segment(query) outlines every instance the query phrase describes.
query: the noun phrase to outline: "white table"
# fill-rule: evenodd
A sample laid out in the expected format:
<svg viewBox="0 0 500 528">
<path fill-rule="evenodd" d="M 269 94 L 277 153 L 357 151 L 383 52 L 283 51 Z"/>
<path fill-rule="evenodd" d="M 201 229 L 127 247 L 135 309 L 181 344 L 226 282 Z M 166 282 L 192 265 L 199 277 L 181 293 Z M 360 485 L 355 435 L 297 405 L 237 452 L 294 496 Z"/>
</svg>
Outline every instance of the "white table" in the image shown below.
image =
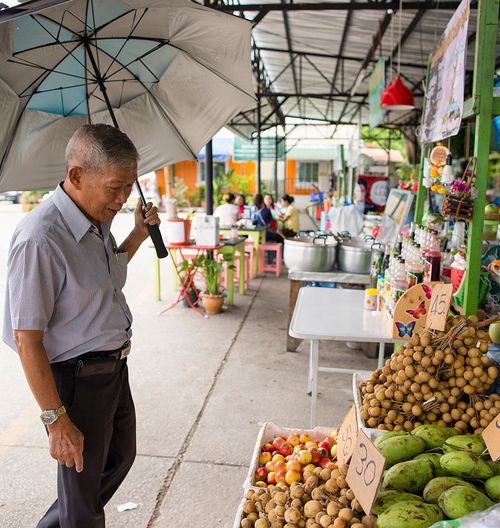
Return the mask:
<svg viewBox="0 0 500 528">
<path fill-rule="evenodd" d="M 319 367 L 319 340 L 339 341 L 374 342 L 379 342 L 378 368 L 382 367 L 384 363 L 384 344 L 390 342 L 397 342 L 392 337 L 390 321 L 379 312 L 364 310 L 364 291 L 309 287 L 305 287 L 300 289 L 289 330 L 291 337 L 310 340 L 310 362 L 309 369 L 308 390 L 311 394 L 311 428 L 316 425 L 317 395 L 318 372 L 335 373 L 342 373 L 367 372 L 352 369 L 325 367 Z"/>
</svg>

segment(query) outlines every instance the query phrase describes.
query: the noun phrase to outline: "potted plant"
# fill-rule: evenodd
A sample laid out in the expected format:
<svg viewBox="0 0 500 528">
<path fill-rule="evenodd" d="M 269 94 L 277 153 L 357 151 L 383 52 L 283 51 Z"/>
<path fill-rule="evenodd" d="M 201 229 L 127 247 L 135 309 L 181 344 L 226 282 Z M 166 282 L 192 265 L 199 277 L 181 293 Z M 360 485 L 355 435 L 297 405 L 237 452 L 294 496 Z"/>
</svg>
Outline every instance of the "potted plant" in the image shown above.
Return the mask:
<svg viewBox="0 0 500 528">
<path fill-rule="evenodd" d="M 201 271 L 206 283 L 206 289 L 202 295 L 203 303 L 206 313 L 211 315 L 220 313 L 221 312 L 224 299 L 219 279 L 223 269 L 223 265 L 211 256 L 203 256 L 198 258 L 198 266 Z"/>
</svg>

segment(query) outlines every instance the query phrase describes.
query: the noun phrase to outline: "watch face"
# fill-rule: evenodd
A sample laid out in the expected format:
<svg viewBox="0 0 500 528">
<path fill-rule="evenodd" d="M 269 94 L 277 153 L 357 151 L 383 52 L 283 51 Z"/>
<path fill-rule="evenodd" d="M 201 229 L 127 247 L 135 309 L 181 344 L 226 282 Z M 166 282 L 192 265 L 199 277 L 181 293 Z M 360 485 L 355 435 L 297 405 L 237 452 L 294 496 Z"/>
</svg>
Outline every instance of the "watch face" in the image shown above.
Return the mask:
<svg viewBox="0 0 500 528">
<path fill-rule="evenodd" d="M 41 419 L 44 425 L 49 425 L 53 423 L 57 420 L 57 416 L 56 412 L 52 410 L 47 410 L 49 411 L 44 411 L 41 415 Z"/>
</svg>

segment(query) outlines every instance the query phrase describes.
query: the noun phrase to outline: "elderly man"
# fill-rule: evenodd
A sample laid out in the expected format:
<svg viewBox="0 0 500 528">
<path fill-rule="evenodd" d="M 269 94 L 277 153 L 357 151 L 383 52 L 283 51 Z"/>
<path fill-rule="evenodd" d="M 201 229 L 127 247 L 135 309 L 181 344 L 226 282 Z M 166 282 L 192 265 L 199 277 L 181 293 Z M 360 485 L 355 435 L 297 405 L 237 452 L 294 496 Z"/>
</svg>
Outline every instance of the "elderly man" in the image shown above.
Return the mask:
<svg viewBox="0 0 500 528">
<path fill-rule="evenodd" d="M 156 208 L 149 204 L 143 213 L 140 203 L 135 212 L 135 228 L 118 248 L 110 230 L 111 222 L 128 198 L 137 175 L 138 152 L 128 137 L 113 126 L 99 124 L 82 126 L 72 136 L 66 148 L 66 179 L 46 201 L 19 223 L 12 240 L 9 253 L 4 336 L 5 342 L 18 352 L 29 386 L 42 411 L 41 420 L 47 429 L 50 455 L 58 461 L 58 498 L 38 524 L 39 528 L 84 528 L 105 527 L 104 507 L 124 479 L 135 458 L 135 410 L 129 386 L 126 356 L 130 350 L 132 316 L 122 291 L 126 278 L 128 263 L 148 235 L 147 225 L 160 224 Z"/>
</svg>

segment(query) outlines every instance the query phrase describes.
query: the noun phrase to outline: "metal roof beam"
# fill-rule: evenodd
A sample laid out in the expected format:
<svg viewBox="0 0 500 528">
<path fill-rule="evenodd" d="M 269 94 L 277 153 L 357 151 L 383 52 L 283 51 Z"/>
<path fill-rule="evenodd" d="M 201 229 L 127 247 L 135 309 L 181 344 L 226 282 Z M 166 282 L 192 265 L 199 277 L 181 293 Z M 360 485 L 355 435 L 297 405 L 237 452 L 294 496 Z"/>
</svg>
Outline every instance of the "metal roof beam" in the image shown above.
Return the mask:
<svg viewBox="0 0 500 528">
<path fill-rule="evenodd" d="M 292 51 L 294 56 L 316 57 L 330 59 L 335 60 L 339 60 L 355 62 L 363 62 L 365 58 L 363 57 L 359 57 L 335 54 L 322 53 L 318 52 L 306 51 L 301 51 L 294 49 Z M 288 49 L 277 48 L 267 47 L 263 46 L 258 48 L 262 51 L 265 51 L 277 53 L 289 53 Z M 426 70 L 427 66 L 422 64 L 415 63 L 401 62 L 402 67 L 419 69 Z"/>
<path fill-rule="evenodd" d="M 292 43 L 291 34 L 288 17 L 288 14 L 286 10 L 283 10 L 282 14 L 284 22 L 286 38 L 290 57 L 295 90 L 296 94 L 300 92 L 297 74 L 294 62 L 293 48 Z M 283 8 L 291 4 L 286 4 L 286 0 L 281 0 L 282 6 Z"/>
<path fill-rule="evenodd" d="M 265 9 L 261 11 L 252 19 L 252 22 L 254 27 L 261 22 L 263 18 L 267 15 L 269 11 Z"/>
<path fill-rule="evenodd" d="M 307 92 L 302 93 L 284 92 L 272 92 L 273 95 L 277 97 L 300 97 L 311 98 L 328 99 L 333 96 L 328 92 L 321 93 Z M 350 92 L 340 92 L 337 94 L 333 94 L 338 98 L 346 97 L 350 96 Z M 356 94 L 350 97 L 365 97 L 368 95 L 365 93 L 359 93 L 361 94 Z M 261 95 L 265 95 L 267 92 L 261 92 Z"/>
<path fill-rule="evenodd" d="M 351 26 L 351 20 L 353 11 L 349 11 L 346 16 L 343 32 L 340 42 L 339 46 L 338 55 L 342 56 Z M 330 95 L 333 95 L 333 91 L 335 90 L 339 69 L 341 62 L 340 60 L 337 60 L 335 67 L 334 73 L 332 78 L 330 91 Z M 326 114 L 328 114 L 331 106 L 329 102 L 327 105 Z M 351 0 L 351 4 L 355 4 L 355 0 Z"/>
<path fill-rule="evenodd" d="M 213 5 L 210 7 L 226 12 L 260 12 L 264 10 L 285 12 L 294 11 L 322 11 L 326 10 L 335 11 L 350 11 L 359 10 L 384 11 L 390 9 L 394 11 L 399 10 L 399 1 L 394 0 L 387 2 L 332 2 L 300 3 L 291 3 L 287 4 L 279 3 L 261 4 L 257 3 L 251 4 L 234 4 L 230 5 L 224 4 Z M 403 10 L 456 10 L 461 2 L 448 0 L 438 1 L 431 0 L 429 1 L 405 1 L 403 5 Z"/>
</svg>

